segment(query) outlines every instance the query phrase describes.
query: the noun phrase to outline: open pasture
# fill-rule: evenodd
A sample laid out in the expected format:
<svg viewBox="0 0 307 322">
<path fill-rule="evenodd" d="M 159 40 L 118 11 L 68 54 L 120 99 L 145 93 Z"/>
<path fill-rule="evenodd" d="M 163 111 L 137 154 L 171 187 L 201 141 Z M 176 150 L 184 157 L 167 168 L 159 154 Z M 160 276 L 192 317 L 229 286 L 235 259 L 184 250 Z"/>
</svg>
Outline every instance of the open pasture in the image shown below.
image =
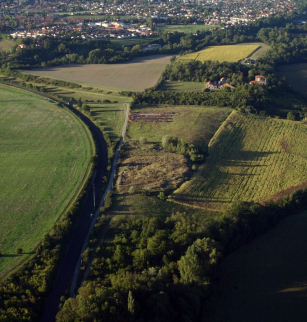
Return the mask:
<svg viewBox="0 0 307 322">
<path fill-rule="evenodd" d="M 137 58 L 128 63 L 114 64 L 103 64 L 69 65 L 58 67 L 53 67 L 41 69 L 35 69 L 23 72 L 39 76 L 70 81 L 94 86 L 98 86 L 107 89 L 118 90 L 142 91 L 155 85 L 160 77 L 166 65 L 169 63 L 171 56 L 165 55 L 157 55 L 155 56 L 150 56 Z"/>
<path fill-rule="evenodd" d="M 176 116 L 174 117 L 172 122 L 129 122 L 128 132 L 127 130 L 128 137 L 138 141 L 142 137 L 146 137 L 149 142 L 161 142 L 161 140 L 164 135 L 175 136 L 183 140 L 188 143 L 191 143 L 200 148 L 205 148 L 214 134 L 221 124 L 228 116 L 232 110 L 227 108 L 204 107 L 198 106 L 159 106 L 157 107 L 137 107 L 132 109 L 133 112 L 155 113 L 159 114 L 164 113 L 176 113 Z"/>
<path fill-rule="evenodd" d="M 89 130 L 77 117 L 67 110 L 49 102 L 34 94 L 7 86 L 0 85 L 0 133 L 1 137 L 0 146 L 1 163 L 0 192 L 0 216 L 1 220 L 0 231 L 0 276 L 4 275 L 6 270 L 13 267 L 28 254 L 32 252 L 34 247 L 66 208 L 75 199 L 88 175 L 90 170 L 90 160 L 94 152 L 94 145 Z M 17 256 L 15 252 L 17 247 L 22 248 L 24 255 Z"/>
<path fill-rule="evenodd" d="M 285 65 L 279 68 L 279 73 L 280 71 L 281 76 L 285 77 L 291 86 L 292 85 L 295 90 L 299 91 L 302 95 L 307 95 L 307 63 L 302 63 L 304 64 L 295 64 Z"/>
<path fill-rule="evenodd" d="M 198 52 L 190 53 L 180 57 L 178 61 L 197 60 L 202 62 L 206 60 L 218 61 L 222 62 L 225 61 L 232 62 L 236 62 L 244 58 L 251 56 L 252 53 L 259 49 L 262 45 L 262 43 L 246 43 L 242 44 L 232 45 L 214 46 L 210 46 Z"/>
<path fill-rule="evenodd" d="M 298 122 L 249 116 L 233 112 L 219 129 L 209 143 L 209 155 L 207 159 L 190 181 L 185 183 L 172 194 L 173 201 L 191 205 L 197 207 L 219 210 L 227 209 L 231 203 L 238 200 L 262 202 L 268 200 L 277 194 L 288 189 L 293 190 L 307 180 L 307 150 L 306 146 L 307 134 L 307 126 Z"/>
<path fill-rule="evenodd" d="M 90 112 L 92 116 L 98 121 L 100 125 L 104 127 L 105 131 L 109 134 L 110 139 L 118 141 L 120 139 L 124 122 L 125 116 L 125 104 L 89 104 L 90 108 Z"/>
<path fill-rule="evenodd" d="M 157 29 L 160 30 L 169 32 L 173 32 L 178 31 L 176 32 L 190 33 L 194 33 L 198 31 L 204 31 L 209 30 L 214 28 L 218 28 L 218 26 L 210 25 L 196 25 L 190 24 L 192 25 L 166 25 L 158 26 Z"/>
<path fill-rule="evenodd" d="M 219 284 L 214 290 L 210 298 L 202 305 L 206 316 L 202 321 L 209 322 L 221 321 L 236 322 L 257 322 L 262 321 L 279 322 L 298 321 L 302 322 L 306 319 L 307 313 L 306 301 L 307 293 L 307 262 L 306 258 L 307 246 L 306 240 L 307 220 L 307 214 L 303 213 L 285 219 L 271 231 L 261 236 L 250 244 L 242 247 L 237 251 L 225 258 L 221 264 L 219 275 Z"/>
<path fill-rule="evenodd" d="M 166 81 L 162 82 L 158 89 L 158 90 L 165 91 L 184 92 L 190 92 L 195 91 L 199 92 L 204 90 L 204 83 L 202 82 L 190 82 L 172 81 Z"/>
<path fill-rule="evenodd" d="M 0 51 L 7 51 L 11 49 L 16 43 L 14 41 L 5 39 L 0 39 Z"/>
</svg>

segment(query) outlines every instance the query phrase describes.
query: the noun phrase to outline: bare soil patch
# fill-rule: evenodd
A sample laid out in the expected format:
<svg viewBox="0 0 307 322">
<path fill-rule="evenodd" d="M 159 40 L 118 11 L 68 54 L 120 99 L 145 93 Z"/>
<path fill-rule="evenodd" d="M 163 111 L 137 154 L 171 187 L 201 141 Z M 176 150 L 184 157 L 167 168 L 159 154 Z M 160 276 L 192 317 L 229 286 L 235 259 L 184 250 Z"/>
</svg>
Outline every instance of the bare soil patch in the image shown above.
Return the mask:
<svg viewBox="0 0 307 322">
<path fill-rule="evenodd" d="M 136 192 L 142 191 L 144 189 L 153 192 L 161 191 L 160 189 L 166 190 L 175 189 L 185 180 L 185 177 L 189 175 L 189 168 L 187 158 L 182 155 L 166 152 L 153 145 L 149 145 L 151 148 L 138 147 L 137 143 L 130 143 L 128 148 L 126 142 L 126 151 L 129 150 L 128 154 L 122 162 L 119 167 L 118 177 L 116 185 L 119 194 L 128 193 L 129 188 L 133 186 Z"/>
<path fill-rule="evenodd" d="M 172 112 L 168 113 L 166 112 L 152 113 L 132 112 L 129 117 L 129 121 L 134 122 L 172 122 L 174 117 L 180 113 Z"/>
</svg>

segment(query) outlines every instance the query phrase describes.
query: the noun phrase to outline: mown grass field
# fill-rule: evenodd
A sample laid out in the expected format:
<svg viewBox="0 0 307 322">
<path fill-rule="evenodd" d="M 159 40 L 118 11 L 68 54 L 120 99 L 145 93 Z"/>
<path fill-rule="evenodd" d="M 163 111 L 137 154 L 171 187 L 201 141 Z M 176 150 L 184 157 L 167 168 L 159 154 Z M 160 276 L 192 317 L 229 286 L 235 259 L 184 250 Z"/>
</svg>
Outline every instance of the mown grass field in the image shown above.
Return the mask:
<svg viewBox="0 0 307 322">
<path fill-rule="evenodd" d="M 302 95 L 307 95 L 307 64 L 302 63 L 304 64 L 297 64 L 285 65 L 279 68 L 279 72 L 281 76 L 285 77 L 288 82 L 292 85 L 295 90 L 299 91 Z"/>
<path fill-rule="evenodd" d="M 116 141 L 120 139 L 125 118 L 125 104 L 89 104 L 90 108 L 90 112 L 92 116 L 96 118 L 99 122 L 101 126 L 103 126 L 105 130 L 108 134 L 111 139 Z"/>
<path fill-rule="evenodd" d="M 165 91 L 184 92 L 199 91 L 203 91 L 205 87 L 203 82 L 188 82 L 170 81 L 166 81 L 162 82 L 158 89 L 158 90 Z"/>
<path fill-rule="evenodd" d="M 1 220 L 0 231 L 0 251 L 3 255 L 0 259 L 0 276 L 4 274 L 6 270 L 13 267 L 28 254 L 32 252 L 34 247 L 69 204 L 74 200 L 90 171 L 90 160 L 94 152 L 94 145 L 89 131 L 81 121 L 67 110 L 49 102 L 34 94 L 0 84 L 0 152 L 1 158 L 0 167 L 1 171 L 0 182 L 0 216 Z M 20 246 L 25 253 L 21 256 L 16 256 L 15 249 Z"/>
<path fill-rule="evenodd" d="M 191 33 L 195 33 L 196 31 L 200 31 L 209 30 L 214 28 L 218 28 L 218 26 L 210 25 L 165 25 L 161 26 L 158 26 L 157 29 L 159 30 L 171 32 L 178 31 L 176 32 Z"/>
<path fill-rule="evenodd" d="M 242 247 L 237 251 L 225 258 L 221 264 L 219 276 L 219 286 L 215 289 L 211 297 L 202 305 L 206 317 L 202 321 L 211 322 L 219 321 L 238 322 L 251 322 L 268 321 L 272 322 L 305 321 L 307 314 L 306 298 L 307 294 L 307 262 L 306 258 L 307 246 L 306 240 L 307 220 L 307 213 L 285 218 L 275 229 L 258 238 L 250 244 Z"/>
<path fill-rule="evenodd" d="M 217 210 L 224 210 L 233 202 L 238 200 L 247 201 L 254 200 L 258 202 L 268 200 L 284 190 L 291 189 L 307 181 L 307 151 L 306 147 L 307 133 L 307 126 L 298 122 L 249 116 L 233 112 L 219 129 L 209 143 L 209 155 L 207 159 L 190 181 L 183 184 L 172 196 L 173 201 L 199 207 Z"/>
<path fill-rule="evenodd" d="M 128 63 L 116 64 L 98 64 L 72 65 L 40 69 L 34 69 L 30 71 L 25 71 L 23 72 L 39 76 L 70 81 L 79 83 L 83 85 L 88 84 L 88 85 L 97 86 L 107 89 L 118 91 L 123 90 L 138 91 L 142 91 L 150 87 L 154 86 L 160 77 L 166 65 L 169 63 L 171 56 L 165 55 L 156 55 L 154 56 L 150 56 L 137 58 Z"/>
<path fill-rule="evenodd" d="M 202 61 L 209 60 L 218 61 L 222 62 L 225 61 L 232 62 L 236 62 L 244 58 L 251 56 L 251 54 L 261 47 L 262 43 L 254 43 L 250 44 L 245 42 L 244 44 L 232 45 L 214 46 L 210 46 L 201 51 L 196 52 L 184 55 L 179 58 L 179 61 L 196 60 Z"/>
<path fill-rule="evenodd" d="M 228 116 L 232 110 L 227 108 L 206 107 L 196 106 L 160 106 L 156 107 L 143 107 L 131 109 L 132 111 L 136 111 L 160 113 L 165 112 L 169 113 L 171 112 L 180 113 L 174 117 L 173 122 L 130 122 L 127 133 L 129 138 L 138 140 L 142 137 L 146 137 L 149 142 L 161 142 L 161 140 L 164 135 L 175 136 L 183 140 L 188 143 L 192 143 L 199 148 L 205 148 L 214 134 L 221 124 Z"/>
</svg>

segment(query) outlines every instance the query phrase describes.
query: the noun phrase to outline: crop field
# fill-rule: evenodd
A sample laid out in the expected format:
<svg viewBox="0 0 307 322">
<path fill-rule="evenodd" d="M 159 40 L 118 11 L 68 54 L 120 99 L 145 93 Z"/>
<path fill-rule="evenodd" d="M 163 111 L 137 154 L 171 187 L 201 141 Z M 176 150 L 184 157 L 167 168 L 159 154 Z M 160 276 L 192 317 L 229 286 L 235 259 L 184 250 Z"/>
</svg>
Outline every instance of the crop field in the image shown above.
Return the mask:
<svg viewBox="0 0 307 322">
<path fill-rule="evenodd" d="M 89 104 L 90 108 L 90 112 L 92 116 L 96 118 L 99 122 L 101 126 L 103 126 L 105 130 L 108 134 L 111 139 L 116 141 L 120 139 L 124 122 L 125 116 L 125 108 L 124 104 Z"/>
<path fill-rule="evenodd" d="M 70 81 L 95 86 L 99 86 L 106 89 L 115 90 L 119 90 L 142 91 L 155 85 L 160 77 L 166 65 L 169 63 L 171 56 L 165 55 L 157 55 L 151 56 L 137 58 L 128 63 L 114 64 L 97 64 L 75 65 L 69 65 L 65 66 L 40 69 L 34 69 L 30 71 L 24 71 L 24 72 L 40 76 Z"/>
<path fill-rule="evenodd" d="M 31 93 L 3 85 L 0 85 L 0 133 L 1 137 L 0 146 L 1 163 L 0 192 L 0 216 L 1 220 L 0 231 L 0 276 L 4 275 L 7 269 L 11 268 L 33 251 L 34 247 L 70 203 L 75 199 L 88 175 L 90 170 L 90 160 L 94 152 L 94 145 L 89 131 L 81 121 L 67 110 L 49 102 Z M 23 255 L 15 256 L 17 247 L 23 248 Z"/>
<path fill-rule="evenodd" d="M 171 81 L 165 81 L 163 82 L 162 82 L 158 89 L 158 90 L 165 91 L 184 92 L 190 92 L 195 91 L 200 92 L 198 91 L 203 91 L 205 87 L 203 82 L 191 82 Z"/>
<path fill-rule="evenodd" d="M 250 244 L 242 247 L 237 251 L 225 258 L 221 264 L 219 276 L 219 284 L 211 296 L 202 306 L 206 316 L 202 321 L 211 322 L 219 321 L 238 322 L 246 322 L 273 321 L 284 322 L 293 321 L 302 322 L 306 320 L 307 312 L 306 300 L 307 294 L 307 261 L 306 257 L 307 247 L 306 239 L 307 221 L 307 214 L 303 213 L 285 219 L 271 231 L 261 236 Z"/>
<path fill-rule="evenodd" d="M 175 31 L 179 32 L 188 33 L 195 33 L 196 31 L 200 31 L 209 30 L 214 28 L 218 28 L 218 26 L 210 25 L 164 25 L 162 26 L 158 26 L 158 30 L 166 31 L 171 32 L 175 32 Z"/>
<path fill-rule="evenodd" d="M 297 122 L 249 116 L 233 112 L 219 129 L 209 143 L 209 155 L 207 159 L 190 181 L 183 184 L 172 196 L 173 201 L 191 205 L 197 207 L 219 210 L 227 209 L 231 203 L 238 200 L 262 202 L 271 199 L 277 194 L 281 197 L 283 191 L 291 192 L 297 187 L 307 183 L 307 151 L 306 147 L 307 133 L 307 126 Z"/>
<path fill-rule="evenodd" d="M 279 73 L 280 71 L 281 76 L 285 77 L 288 82 L 292 85 L 295 90 L 299 91 L 302 95 L 307 95 L 307 64 L 293 64 L 289 65 L 285 65 L 279 68 Z"/>
<path fill-rule="evenodd" d="M 159 106 L 157 107 L 141 107 L 133 108 L 131 112 L 163 113 L 176 113 L 177 115 L 173 118 L 173 122 L 130 122 L 127 133 L 129 138 L 136 140 L 138 140 L 142 137 L 146 137 L 149 142 L 161 142 L 161 140 L 164 135 L 175 136 L 183 140 L 188 143 L 192 143 L 199 148 L 205 148 L 214 134 L 221 124 L 228 116 L 232 110 L 227 108 L 204 107 L 198 106 Z"/>
<path fill-rule="evenodd" d="M 180 57 L 179 61 L 193 60 L 197 60 L 201 61 L 210 60 L 223 62 L 224 61 L 232 62 L 236 62 L 242 59 L 250 56 L 250 55 L 261 47 L 262 43 L 256 43 L 250 44 L 246 43 L 244 44 L 232 45 L 214 46 L 210 46 L 201 51 L 196 52 L 185 55 Z"/>
</svg>

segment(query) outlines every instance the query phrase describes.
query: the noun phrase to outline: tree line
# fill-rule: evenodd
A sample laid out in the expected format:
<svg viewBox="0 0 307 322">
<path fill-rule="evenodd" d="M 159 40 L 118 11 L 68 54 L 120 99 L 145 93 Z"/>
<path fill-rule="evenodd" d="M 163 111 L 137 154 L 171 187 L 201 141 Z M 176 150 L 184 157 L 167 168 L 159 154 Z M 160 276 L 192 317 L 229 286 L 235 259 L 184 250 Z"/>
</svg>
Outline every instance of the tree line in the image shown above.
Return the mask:
<svg viewBox="0 0 307 322">
<path fill-rule="evenodd" d="M 112 221 L 108 233 L 109 238 L 101 243 L 98 248 L 88 281 L 79 290 L 79 295 L 74 299 L 70 298 L 66 300 L 57 316 L 57 322 L 84 321 L 134 321 L 138 322 L 153 321 L 177 321 L 182 322 L 197 321 L 206 316 L 206 312 L 202 312 L 202 303 L 207 297 L 210 292 L 210 287 L 216 276 L 217 267 L 221 259 L 241 246 L 252 241 L 256 237 L 271 229 L 282 219 L 289 215 L 299 213 L 307 207 L 307 190 L 303 189 L 291 194 L 280 201 L 268 203 L 264 205 L 252 202 L 235 202 L 230 209 L 219 216 L 209 219 L 205 216 L 193 215 L 177 212 L 169 216 L 129 216 Z"/>
</svg>

